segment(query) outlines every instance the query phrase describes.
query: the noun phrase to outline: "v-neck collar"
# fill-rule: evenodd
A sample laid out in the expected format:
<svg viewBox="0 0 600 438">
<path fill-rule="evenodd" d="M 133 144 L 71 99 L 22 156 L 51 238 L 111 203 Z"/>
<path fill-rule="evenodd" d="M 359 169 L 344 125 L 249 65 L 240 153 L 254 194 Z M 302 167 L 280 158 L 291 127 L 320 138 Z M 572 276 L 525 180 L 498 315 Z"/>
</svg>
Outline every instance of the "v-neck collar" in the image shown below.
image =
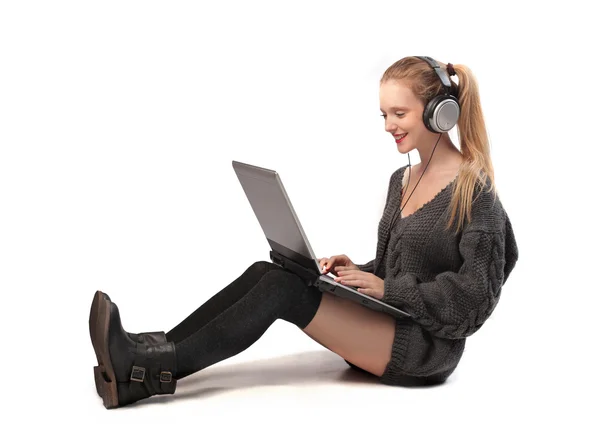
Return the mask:
<svg viewBox="0 0 600 438">
<path fill-rule="evenodd" d="M 400 213 L 399 221 L 405 221 L 409 220 L 414 216 L 418 214 L 427 207 L 432 204 L 437 200 L 442 197 L 445 192 L 452 187 L 458 176 L 458 172 L 457 174 L 450 183 L 449 183 L 437 193 L 435 194 L 433 198 L 426 202 L 420 207 L 408 216 L 402 216 L 402 213 Z M 408 167 L 407 165 L 400 173 L 400 184 L 402 184 L 404 173 Z M 403 199 L 403 195 L 402 198 L 398 199 L 398 203 L 397 208 L 399 208 Z"/>
</svg>

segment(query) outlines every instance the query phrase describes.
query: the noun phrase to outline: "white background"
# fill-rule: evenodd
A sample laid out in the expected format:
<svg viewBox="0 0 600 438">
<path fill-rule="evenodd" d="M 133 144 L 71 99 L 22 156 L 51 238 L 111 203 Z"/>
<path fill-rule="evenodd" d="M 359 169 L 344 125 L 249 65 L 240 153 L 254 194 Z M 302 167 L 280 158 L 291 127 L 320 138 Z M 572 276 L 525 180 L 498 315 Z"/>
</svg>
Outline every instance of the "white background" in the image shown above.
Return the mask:
<svg viewBox="0 0 600 438">
<path fill-rule="evenodd" d="M 306 436 L 333 433 L 342 436 L 410 435 L 498 436 L 556 432 L 589 437 L 599 432 L 591 414 L 597 412 L 598 219 L 590 214 L 596 201 L 597 118 L 598 86 L 597 27 L 585 2 L 337 2 L 164 2 L 113 1 L 2 2 L 0 9 L 0 264 L 3 397 L 10 436 L 46 432 L 77 436 L 134 436 L 254 434 Z M 391 172 L 408 163 L 386 131 L 379 111 L 378 80 L 388 65 L 408 55 L 427 55 L 441 61 L 469 65 L 478 79 L 501 199 L 512 221 L 521 257 L 489 322 L 469 340 L 461 363 L 446 385 L 429 389 L 388 388 L 348 372 L 347 364 L 288 323 L 277 321 L 251 349 L 182 381 L 175 396 L 161 396 L 130 409 L 105 410 L 95 392 L 92 369 L 96 362 L 88 331 L 89 307 L 95 290 L 104 290 L 119 306 L 126 331 L 167 331 L 257 260 L 268 260 L 268 245 L 231 166 L 233 159 L 278 170 L 317 256 L 346 253 L 359 264 L 374 258 L 377 228 Z M 415 150 L 410 163 L 420 161 Z"/>
</svg>

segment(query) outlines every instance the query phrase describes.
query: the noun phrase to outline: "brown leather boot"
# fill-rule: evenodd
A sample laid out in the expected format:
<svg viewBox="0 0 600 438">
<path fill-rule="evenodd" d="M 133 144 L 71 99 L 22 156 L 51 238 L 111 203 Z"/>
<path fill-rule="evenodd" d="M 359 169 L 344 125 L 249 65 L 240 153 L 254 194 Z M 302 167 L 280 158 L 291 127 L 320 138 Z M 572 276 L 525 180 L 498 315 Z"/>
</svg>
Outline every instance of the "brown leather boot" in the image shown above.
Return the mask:
<svg viewBox="0 0 600 438">
<path fill-rule="evenodd" d="M 157 343 L 155 338 L 150 337 L 152 344 L 137 342 L 139 338 L 135 340 L 122 328 L 118 307 L 102 291 L 96 291 L 90 315 L 90 333 L 95 352 L 98 359 L 98 366 L 94 368 L 95 379 L 97 391 L 102 397 L 104 406 L 108 409 L 127 405 L 156 394 L 174 394 L 176 387 L 175 371 L 176 367 L 175 346 L 173 342 L 162 342 L 159 335 Z"/>
<path fill-rule="evenodd" d="M 95 343 L 95 339 L 92 335 L 92 328 L 95 327 L 97 315 L 98 315 L 99 307 L 98 307 L 103 299 L 110 301 L 110 297 L 106 294 L 100 291 L 98 291 L 94 296 L 91 308 L 89 321 L 90 335 L 99 365 L 94 367 L 94 373 L 97 392 L 100 397 L 103 397 L 103 390 L 104 386 L 102 383 L 103 379 L 101 370 L 103 366 L 101 357 L 97 352 L 98 350 Z M 148 332 L 138 333 L 138 334 L 126 332 L 129 337 L 135 342 L 147 345 L 157 345 L 167 342 L 165 331 L 157 331 L 155 332 Z"/>
</svg>

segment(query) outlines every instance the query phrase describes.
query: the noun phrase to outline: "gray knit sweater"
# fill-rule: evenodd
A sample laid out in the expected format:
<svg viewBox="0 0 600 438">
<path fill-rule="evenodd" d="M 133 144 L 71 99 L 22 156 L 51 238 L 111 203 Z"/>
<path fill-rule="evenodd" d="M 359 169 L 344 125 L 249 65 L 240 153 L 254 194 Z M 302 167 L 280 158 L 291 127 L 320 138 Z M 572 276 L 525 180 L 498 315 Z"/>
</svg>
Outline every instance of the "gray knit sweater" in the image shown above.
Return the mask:
<svg viewBox="0 0 600 438">
<path fill-rule="evenodd" d="M 386 249 L 385 244 L 390 232 L 391 221 L 400 204 L 402 178 L 407 165 L 393 172 L 390 181 L 384 211 L 378 227 L 378 240 L 375 259 L 358 267 L 363 271 L 373 273 L 384 280 L 384 295 L 382 301 L 412 314 L 412 319 L 397 319 L 396 336 L 392 351 L 392 359 L 382 379 L 393 385 L 402 376 L 426 377 L 429 381 L 444 380 L 454 371 L 463 353 L 466 338 L 476 332 L 490 316 L 499 300 L 501 289 L 515 265 L 518 257 L 518 250 L 511 223 L 498 197 L 480 187 L 475 190 L 472 200 L 472 221 L 465 225 L 461 233 L 454 236 L 454 230 L 444 230 L 449 218 L 449 207 L 455 180 L 437 194 L 434 198 L 408 217 L 397 219 Z"/>
</svg>

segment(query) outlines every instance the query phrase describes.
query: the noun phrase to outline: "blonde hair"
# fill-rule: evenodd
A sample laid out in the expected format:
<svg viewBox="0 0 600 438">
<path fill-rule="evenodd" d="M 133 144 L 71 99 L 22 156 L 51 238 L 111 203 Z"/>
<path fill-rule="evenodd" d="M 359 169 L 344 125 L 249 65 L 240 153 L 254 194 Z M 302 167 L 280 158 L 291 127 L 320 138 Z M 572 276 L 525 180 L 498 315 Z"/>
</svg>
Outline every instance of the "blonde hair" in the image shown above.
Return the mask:
<svg viewBox="0 0 600 438">
<path fill-rule="evenodd" d="M 451 80 L 451 93 L 458 97 L 461 110 L 457 125 L 460 148 L 463 158 L 454 187 L 450 205 L 451 215 L 446 230 L 450 229 L 457 215 L 456 235 L 461 232 L 466 218 L 468 224 L 471 220 L 471 210 L 475 188 L 484 187 L 489 184 L 488 193 L 493 191 L 494 201 L 497 195 L 497 191 L 494 178 L 494 171 L 491 159 L 489 142 L 479 95 L 479 90 L 477 82 L 472 72 L 467 66 L 459 64 L 452 64 L 459 80 L 458 84 Z M 431 99 L 438 95 L 443 94 L 445 90 L 437 74 L 426 61 L 412 56 L 403 58 L 390 66 L 384 73 L 381 79 L 380 84 L 390 80 L 402 81 L 424 105 Z M 447 70 L 447 65 L 436 60 L 442 69 Z M 489 183 L 485 180 L 489 177 Z"/>
</svg>

